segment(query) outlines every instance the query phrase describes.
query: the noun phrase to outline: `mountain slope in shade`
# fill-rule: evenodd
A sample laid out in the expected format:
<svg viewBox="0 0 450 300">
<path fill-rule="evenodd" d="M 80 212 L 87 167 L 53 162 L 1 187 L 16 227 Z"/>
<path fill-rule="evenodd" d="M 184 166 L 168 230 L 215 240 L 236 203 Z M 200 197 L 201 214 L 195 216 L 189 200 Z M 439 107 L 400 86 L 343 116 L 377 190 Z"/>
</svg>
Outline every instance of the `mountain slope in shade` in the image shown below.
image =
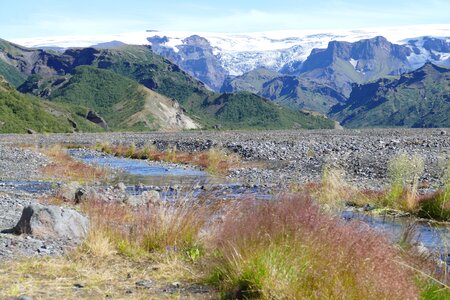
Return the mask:
<svg viewBox="0 0 450 300">
<path fill-rule="evenodd" d="M 331 107 L 339 102 L 346 101 L 345 97 L 328 85 L 317 80 L 302 78 L 295 76 L 284 75 L 265 69 L 258 69 L 236 77 L 227 79 L 222 88 L 222 92 L 226 92 L 249 91 L 287 107 L 316 111 L 321 113 L 326 114 Z"/>
<path fill-rule="evenodd" d="M 331 115 L 339 121 L 343 126 L 351 128 L 364 127 L 390 127 L 394 126 L 409 127 L 450 127 L 450 69 L 437 66 L 431 63 L 427 63 L 422 67 L 412 72 L 404 74 L 398 79 L 381 79 L 374 82 L 355 86 L 347 103 L 343 105 L 338 105 L 332 108 Z"/>
</svg>

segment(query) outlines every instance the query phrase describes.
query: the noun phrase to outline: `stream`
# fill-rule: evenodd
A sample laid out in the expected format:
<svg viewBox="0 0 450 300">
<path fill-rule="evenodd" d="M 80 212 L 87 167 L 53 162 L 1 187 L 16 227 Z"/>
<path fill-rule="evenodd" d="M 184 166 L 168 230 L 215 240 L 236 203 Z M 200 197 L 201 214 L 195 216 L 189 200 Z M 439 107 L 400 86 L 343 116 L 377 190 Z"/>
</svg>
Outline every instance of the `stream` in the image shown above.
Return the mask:
<svg viewBox="0 0 450 300">
<path fill-rule="evenodd" d="M 115 170 L 117 174 L 116 181 L 125 183 L 130 194 L 139 194 L 146 190 L 156 189 L 160 191 L 162 198 L 168 200 L 181 195 L 174 195 L 173 188 L 159 188 L 163 187 L 186 187 L 185 191 L 186 195 L 197 197 L 207 190 L 222 199 L 234 199 L 244 197 L 251 197 L 257 199 L 268 200 L 273 199 L 273 190 L 263 187 L 247 186 L 234 182 L 227 182 L 225 178 L 214 177 L 199 169 L 172 164 L 116 157 L 72 148 L 68 153 L 73 157 L 87 163 Z M 412 236 L 412 242 L 442 254 L 442 259 L 450 262 L 450 227 L 441 225 L 433 225 L 428 222 L 415 222 L 415 219 L 407 217 L 398 217 L 373 215 L 357 211 L 346 210 L 341 213 L 344 220 L 361 220 L 370 227 L 386 234 L 394 241 L 400 241 L 405 230 L 413 221 L 415 224 Z M 54 188 L 54 183 L 36 181 L 32 182 L 0 181 L 0 192 L 3 188 L 22 190 L 32 193 L 44 192 Z"/>
</svg>

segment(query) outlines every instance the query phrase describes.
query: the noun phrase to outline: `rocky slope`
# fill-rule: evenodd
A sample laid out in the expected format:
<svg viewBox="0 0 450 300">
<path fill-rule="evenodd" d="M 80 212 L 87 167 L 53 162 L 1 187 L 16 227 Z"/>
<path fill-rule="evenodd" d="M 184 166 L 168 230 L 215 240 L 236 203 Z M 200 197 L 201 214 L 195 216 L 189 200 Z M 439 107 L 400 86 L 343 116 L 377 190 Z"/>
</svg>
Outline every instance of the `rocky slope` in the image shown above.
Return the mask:
<svg viewBox="0 0 450 300">
<path fill-rule="evenodd" d="M 408 61 L 408 57 L 411 53 L 409 47 L 392 44 L 385 38 L 380 36 L 370 39 L 363 40 L 353 43 L 333 41 L 329 43 L 327 49 L 313 49 L 311 54 L 298 70 L 292 70 L 293 73 L 303 77 L 323 80 L 345 95 L 349 95 L 351 91 L 351 87 L 352 83 L 361 83 L 376 79 L 390 75 L 395 76 L 403 73 L 410 69 Z"/>
<path fill-rule="evenodd" d="M 450 69 L 428 63 L 417 70 L 403 75 L 397 79 L 381 79 L 371 83 L 355 86 L 347 103 L 333 107 L 330 113 L 346 127 L 388 127 L 392 126 L 415 127 L 450 127 Z"/>
</svg>

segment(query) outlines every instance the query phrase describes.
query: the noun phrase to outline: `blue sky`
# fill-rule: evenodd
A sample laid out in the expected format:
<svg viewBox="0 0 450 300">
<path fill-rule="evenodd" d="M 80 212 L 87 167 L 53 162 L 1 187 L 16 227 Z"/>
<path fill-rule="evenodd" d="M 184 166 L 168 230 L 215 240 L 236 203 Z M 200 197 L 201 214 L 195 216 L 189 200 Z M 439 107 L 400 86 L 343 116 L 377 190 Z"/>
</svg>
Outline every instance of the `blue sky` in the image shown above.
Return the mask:
<svg viewBox="0 0 450 300">
<path fill-rule="evenodd" d="M 228 32 L 246 32 L 291 29 L 320 29 L 374 27 L 423 24 L 450 24 L 450 0 L 320 0 L 273 0 L 269 1 L 259 0 L 233 0 L 211 1 L 202 0 L 184 1 L 158 0 L 159 1 L 129 0 L 116 1 L 110 0 L 79 0 L 75 1 L 53 0 L 18 0 L 5 2 L 0 12 L 0 37 L 5 39 L 32 37 L 64 35 L 107 34 L 150 29 L 167 30 Z"/>
</svg>

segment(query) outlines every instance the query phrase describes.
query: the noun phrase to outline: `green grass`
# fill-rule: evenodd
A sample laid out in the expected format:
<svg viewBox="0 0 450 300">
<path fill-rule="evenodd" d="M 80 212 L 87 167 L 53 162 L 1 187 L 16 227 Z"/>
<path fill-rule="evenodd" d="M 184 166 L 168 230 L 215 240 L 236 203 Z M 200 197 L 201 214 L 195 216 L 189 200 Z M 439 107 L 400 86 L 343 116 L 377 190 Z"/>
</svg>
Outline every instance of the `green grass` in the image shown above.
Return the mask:
<svg viewBox="0 0 450 300">
<path fill-rule="evenodd" d="M 426 65 L 420 69 L 404 75 L 398 79 L 381 79 L 367 84 L 354 87 L 351 95 L 346 105 L 332 108 L 331 114 L 345 127 L 351 128 L 370 127 L 394 127 L 392 126 L 417 128 L 426 127 L 450 127 L 450 103 L 448 99 L 450 79 L 450 69 L 430 65 Z"/>
<path fill-rule="evenodd" d="M 101 115 L 112 129 L 121 129 L 126 128 L 125 123 L 128 117 L 143 109 L 145 98 L 144 94 L 138 90 L 139 84 L 113 72 L 86 66 L 82 66 L 76 68 L 72 76 L 64 87 L 54 92 L 51 97 L 51 101 L 69 103 L 73 105 L 88 107 Z"/>
<path fill-rule="evenodd" d="M 63 117 L 57 117 L 47 112 L 43 103 L 41 103 L 39 99 L 32 96 L 21 94 L 5 83 L 0 82 L 0 133 L 26 133 L 28 128 L 37 132 L 71 132 L 72 129 L 67 120 Z"/>
<path fill-rule="evenodd" d="M 15 67 L 8 64 L 1 59 L 0 60 L 0 76 L 2 76 L 10 83 L 15 87 L 19 86 L 25 81 L 27 76 L 19 72 Z"/>
</svg>

